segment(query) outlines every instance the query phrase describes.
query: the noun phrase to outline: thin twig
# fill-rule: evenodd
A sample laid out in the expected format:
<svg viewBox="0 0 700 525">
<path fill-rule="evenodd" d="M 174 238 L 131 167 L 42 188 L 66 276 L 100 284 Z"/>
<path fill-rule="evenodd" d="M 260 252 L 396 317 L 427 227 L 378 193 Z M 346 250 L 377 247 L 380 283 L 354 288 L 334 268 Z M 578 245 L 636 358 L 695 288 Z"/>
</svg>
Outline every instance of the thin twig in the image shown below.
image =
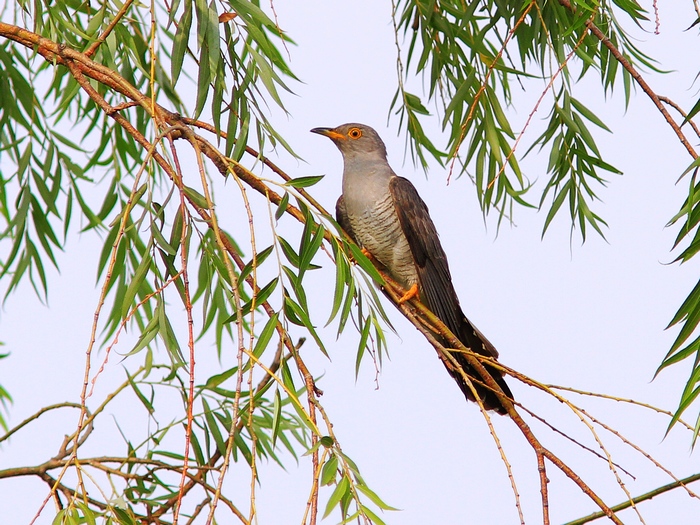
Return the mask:
<svg viewBox="0 0 700 525">
<path fill-rule="evenodd" d="M 685 120 L 687 118 L 687 114 L 679 105 L 669 98 L 665 96 L 659 96 L 659 100 L 669 105 L 675 109 Z M 700 130 L 692 119 L 687 121 L 693 129 L 696 135 L 700 138 Z"/>
<path fill-rule="evenodd" d="M 84 53 L 86 56 L 91 57 L 95 53 L 97 49 L 106 39 L 127 12 L 134 0 L 125 0 L 122 6 L 113 19 L 105 29 L 89 47 Z"/>
<path fill-rule="evenodd" d="M 630 507 L 631 505 L 640 503 L 651 499 L 654 497 L 684 485 L 700 480 L 700 473 L 698 473 L 660 487 L 636 497 L 611 507 L 614 512 L 620 511 Z M 579 519 L 565 523 L 564 525 L 583 525 L 590 522 L 605 516 L 603 512 L 596 512 Z"/>
</svg>

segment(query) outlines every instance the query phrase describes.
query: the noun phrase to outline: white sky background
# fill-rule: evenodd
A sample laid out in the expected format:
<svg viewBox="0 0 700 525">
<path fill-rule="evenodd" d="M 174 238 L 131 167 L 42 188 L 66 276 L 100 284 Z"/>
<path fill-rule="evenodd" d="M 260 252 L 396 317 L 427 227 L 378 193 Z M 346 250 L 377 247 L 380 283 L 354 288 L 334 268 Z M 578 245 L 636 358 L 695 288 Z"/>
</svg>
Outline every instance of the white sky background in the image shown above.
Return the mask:
<svg viewBox="0 0 700 525">
<path fill-rule="evenodd" d="M 603 119 L 614 133 L 595 132 L 604 158 L 626 173 L 611 180 L 594 209 L 608 222 L 607 243 L 590 231 L 587 244 L 569 240 L 569 220 L 562 214 L 540 241 L 544 213 L 516 209 L 514 228 L 504 224 L 496 238 L 495 217 L 483 222 L 472 183 L 465 177 L 446 185 L 446 171 L 434 166 L 427 178 L 404 157 L 404 139 L 396 134 L 397 121 L 385 118 L 396 84 L 396 51 L 388 4 L 368 1 L 274 3 L 280 24 L 298 44 L 289 47 L 291 68 L 304 83 L 291 86 L 296 94 L 285 99 L 290 116 L 276 119 L 279 129 L 306 162 L 281 157 L 279 164 L 292 176 L 328 174 L 311 192 L 329 210 L 340 193 L 341 156 L 331 142 L 308 132 L 309 128 L 355 121 L 373 125 L 385 140 L 393 169 L 414 182 L 430 209 L 450 261 L 453 278 L 466 314 L 500 350 L 502 362 L 541 381 L 632 398 L 673 410 L 687 377 L 688 364 L 673 367 L 651 382 L 655 370 L 676 334 L 663 329 L 696 281 L 699 265 L 667 265 L 676 228 L 663 228 L 682 203 L 686 183 L 673 184 L 691 160 L 650 100 L 640 90 L 625 113 L 621 95 L 606 101 L 598 84 L 588 80 L 574 94 Z M 386 361 L 376 390 L 371 362 L 365 362 L 357 382 L 353 372 L 358 337 L 349 327 L 336 343 L 332 325 L 326 333 L 332 361 L 317 355 L 309 341 L 303 350 L 314 376 L 324 375 L 318 384 L 342 449 L 357 462 L 368 484 L 401 512 L 383 514 L 388 524 L 512 524 L 518 519 L 506 471 L 476 405 L 468 405 L 427 342 L 397 313 L 387 308 L 401 338 L 389 337 L 390 360 Z M 62 273 L 51 278 L 49 308 L 42 307 L 26 284 L 5 303 L 0 319 L 0 338 L 13 355 L 0 363 L 0 382 L 15 399 L 10 416 L 11 427 L 47 403 L 78 399 L 82 379 L 84 355 L 97 296 L 95 238 L 75 236 L 60 259 Z M 661 4 L 661 35 L 639 33 L 642 47 L 675 74 L 646 76 L 657 93 L 668 96 L 688 109 L 698 95 L 691 83 L 700 66 L 697 29 L 683 32 L 695 18 L 691 1 Z M 616 428 L 681 477 L 699 471 L 697 454 L 690 454 L 690 433 L 677 428 L 664 440 L 667 419 L 638 408 L 573 397 L 597 417 Z M 310 465 L 304 458 L 298 470 L 290 460 L 287 473 L 275 465 L 263 466 L 257 504 L 261 523 L 300 523 L 310 484 Z M 74 418 L 56 414 L 35 428 L 23 431 L 0 449 L 0 468 L 38 463 L 53 455 L 63 436 L 74 428 Z M 540 522 L 540 496 L 534 455 L 516 427 L 505 418 L 493 419 L 515 473 L 527 524 Z M 626 499 L 604 462 L 566 444 L 534 422 L 533 430 L 612 504 Z M 0 523 L 27 523 L 46 494 L 46 486 L 33 479 L 0 482 Z M 647 524 L 693 523 L 700 505 L 678 489 L 639 506 Z M 598 509 L 549 464 L 552 523 L 573 519 Z M 672 480 L 601 431 L 615 458 L 638 479 L 622 478 L 633 496 Z M 510 379 L 516 399 L 595 446 L 567 409 Z M 327 317 L 333 268 L 324 257 L 317 258 L 325 267 L 306 282 L 318 282 L 318 290 L 307 290 L 321 325 Z M 545 182 L 546 154 L 525 163 L 527 178 Z M 541 90 L 533 84 L 514 114 L 523 123 Z M 104 391 L 124 378 L 118 360 L 103 378 Z M 217 192 L 218 211 L 226 222 L 226 193 L 238 194 L 230 182 Z M 621 514 L 624 523 L 637 523 L 633 511 Z M 104 417 L 102 433 L 116 433 Z M 420 93 L 420 83 L 412 80 L 409 90 Z M 533 125 L 538 127 L 547 114 L 539 113 Z M 51 523 L 51 511 L 36 523 Z M 234 223 L 237 211 L 233 205 L 228 220 Z"/>
</svg>

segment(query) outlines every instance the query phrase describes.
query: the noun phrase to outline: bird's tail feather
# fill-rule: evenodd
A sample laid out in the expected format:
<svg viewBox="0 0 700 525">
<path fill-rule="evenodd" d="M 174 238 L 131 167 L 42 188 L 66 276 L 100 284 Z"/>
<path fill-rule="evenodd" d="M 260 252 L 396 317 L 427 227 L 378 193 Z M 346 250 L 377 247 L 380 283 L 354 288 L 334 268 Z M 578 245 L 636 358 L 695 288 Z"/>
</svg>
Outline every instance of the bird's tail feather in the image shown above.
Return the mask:
<svg viewBox="0 0 700 525">
<path fill-rule="evenodd" d="M 468 377 L 472 380 L 472 384 L 483 405 L 486 410 L 491 410 L 504 415 L 508 412 L 494 391 L 485 384 L 486 383 L 481 377 L 468 363 L 463 353 L 454 352 L 452 355 Z M 476 401 L 474 394 L 472 390 L 458 370 L 454 370 L 447 367 L 449 372 L 455 380 L 465 396 L 469 401 Z M 513 400 L 513 394 L 502 376 L 501 372 L 488 365 L 488 363 L 484 363 L 485 368 L 490 374 L 507 397 Z"/>
<path fill-rule="evenodd" d="M 492 410 L 500 414 L 506 414 L 507 411 L 494 391 L 486 385 L 486 381 L 471 366 L 463 353 L 453 351 L 452 355 L 468 377 L 473 379 L 472 383 L 486 410 Z M 472 351 L 495 359 L 498 354 L 493 346 L 464 316 L 463 321 L 455 334 L 464 345 Z M 507 397 L 513 400 L 513 395 L 500 371 L 484 362 L 484 366 Z M 474 393 L 458 370 L 452 370 L 448 367 L 449 371 L 468 400 L 475 401 Z"/>
</svg>

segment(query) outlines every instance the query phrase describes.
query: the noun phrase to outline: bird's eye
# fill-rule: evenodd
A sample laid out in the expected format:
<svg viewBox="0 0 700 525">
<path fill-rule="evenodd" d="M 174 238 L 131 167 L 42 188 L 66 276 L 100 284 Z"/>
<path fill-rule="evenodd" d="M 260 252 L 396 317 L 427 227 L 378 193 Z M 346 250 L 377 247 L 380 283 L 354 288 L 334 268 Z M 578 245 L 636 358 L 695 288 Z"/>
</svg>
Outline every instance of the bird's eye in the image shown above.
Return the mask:
<svg viewBox="0 0 700 525">
<path fill-rule="evenodd" d="M 362 135 L 362 131 L 358 128 L 354 127 L 356 128 L 351 128 L 348 132 L 348 136 L 353 139 L 359 139 Z"/>
</svg>

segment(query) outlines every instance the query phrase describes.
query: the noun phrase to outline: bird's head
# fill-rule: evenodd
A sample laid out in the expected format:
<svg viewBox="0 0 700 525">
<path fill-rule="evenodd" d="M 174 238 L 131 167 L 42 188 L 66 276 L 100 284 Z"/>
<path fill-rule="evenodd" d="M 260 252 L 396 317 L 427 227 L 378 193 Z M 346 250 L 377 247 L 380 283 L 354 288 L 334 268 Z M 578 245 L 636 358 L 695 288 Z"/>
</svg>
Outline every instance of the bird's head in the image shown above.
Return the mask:
<svg viewBox="0 0 700 525">
<path fill-rule="evenodd" d="M 334 128 L 315 128 L 310 131 L 330 138 L 339 149 L 345 158 L 351 158 L 359 156 L 363 156 L 380 157 L 386 160 L 386 149 L 383 142 L 375 130 L 368 126 L 357 123 L 347 123 Z"/>
</svg>

